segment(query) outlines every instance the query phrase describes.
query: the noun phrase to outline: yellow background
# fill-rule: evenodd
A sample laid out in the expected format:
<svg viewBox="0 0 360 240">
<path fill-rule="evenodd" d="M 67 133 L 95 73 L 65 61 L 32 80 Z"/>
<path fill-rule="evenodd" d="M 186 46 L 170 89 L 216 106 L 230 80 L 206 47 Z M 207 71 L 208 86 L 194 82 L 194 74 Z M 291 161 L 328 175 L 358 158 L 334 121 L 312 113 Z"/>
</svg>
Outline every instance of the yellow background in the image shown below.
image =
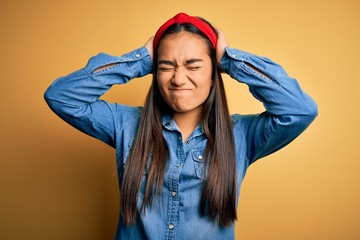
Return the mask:
<svg viewBox="0 0 360 240">
<path fill-rule="evenodd" d="M 258 162 L 250 167 L 242 187 L 236 227 L 236 239 L 256 240 L 261 239 L 291 240 L 322 239 L 360 239 L 360 204 L 359 107 L 360 3 L 355 0 L 271 0 L 259 0 L 247 1 L 240 0 L 122 1 L 35 1 L 5 0 L 0 3 L 1 124 L 0 163 L 0 240 L 27 239 L 112 239 L 118 216 L 118 189 L 115 170 L 115 151 L 104 144 L 81 133 L 62 121 L 49 110 L 43 99 L 43 93 L 53 80 L 84 66 L 89 58 L 99 52 L 119 55 L 141 46 L 157 29 L 164 21 L 181 11 L 206 18 L 224 31 L 231 46 L 269 57 L 283 65 L 289 74 L 298 79 L 304 89 L 315 99 L 319 106 L 319 116 L 308 130 L 286 148 Z M 247 88 L 226 77 L 226 84 L 231 112 L 248 113 L 263 111 L 263 107 L 248 92 Z M 148 76 L 124 86 L 116 86 L 103 97 L 109 100 L 134 105 L 142 105 L 150 80 Z"/>
</svg>

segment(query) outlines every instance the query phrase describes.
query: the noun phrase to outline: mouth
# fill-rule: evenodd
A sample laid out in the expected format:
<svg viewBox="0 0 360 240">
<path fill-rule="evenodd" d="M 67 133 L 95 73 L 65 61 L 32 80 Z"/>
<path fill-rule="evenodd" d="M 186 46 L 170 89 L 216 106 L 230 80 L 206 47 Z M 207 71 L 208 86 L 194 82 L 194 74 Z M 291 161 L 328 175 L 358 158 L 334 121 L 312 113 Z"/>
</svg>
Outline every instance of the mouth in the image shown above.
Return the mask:
<svg viewBox="0 0 360 240">
<path fill-rule="evenodd" d="M 193 89 L 187 89 L 181 88 L 183 89 L 175 88 L 171 88 L 168 90 L 173 91 L 190 91 Z"/>
<path fill-rule="evenodd" d="M 169 89 L 169 93 L 175 95 L 177 95 L 181 96 L 190 94 L 192 90 L 190 89 Z"/>
</svg>

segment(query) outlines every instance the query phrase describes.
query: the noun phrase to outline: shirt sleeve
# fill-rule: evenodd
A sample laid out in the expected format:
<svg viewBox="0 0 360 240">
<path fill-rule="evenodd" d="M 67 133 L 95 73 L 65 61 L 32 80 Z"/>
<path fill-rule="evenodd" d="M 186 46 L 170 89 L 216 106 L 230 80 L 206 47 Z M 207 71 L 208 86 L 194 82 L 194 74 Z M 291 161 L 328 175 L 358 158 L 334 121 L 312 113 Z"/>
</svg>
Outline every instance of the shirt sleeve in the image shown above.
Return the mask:
<svg viewBox="0 0 360 240">
<path fill-rule="evenodd" d="M 234 134 L 245 133 L 245 138 L 248 164 L 252 163 L 256 160 L 265 156 L 283 147 L 292 141 L 302 132 L 306 129 L 318 114 L 318 109 L 316 104 L 312 98 L 302 91 L 297 81 L 289 76 L 282 67 L 268 58 L 257 56 L 253 54 L 232 48 L 226 48 L 225 53 L 220 62 L 223 71 L 239 82 L 247 84 L 252 95 L 264 104 L 266 111 L 260 114 L 240 117 L 240 115 L 232 116 L 235 120 L 234 127 Z"/>
<path fill-rule="evenodd" d="M 146 48 L 143 47 L 121 56 L 113 56 L 103 53 L 98 54 L 90 59 L 85 67 L 66 76 L 56 79 L 46 91 L 44 97 L 49 106 L 57 115 L 70 124 L 81 131 L 101 140 L 111 146 L 115 147 L 115 127 L 120 121 L 120 129 L 126 125 L 126 121 L 130 121 L 139 114 L 139 108 L 135 108 L 118 104 L 114 104 L 98 99 L 104 94 L 115 84 L 124 84 L 135 78 L 144 76 L 152 72 L 152 64 L 150 55 Z M 112 65 L 102 70 L 96 71 L 96 69 L 108 65 Z"/>
</svg>

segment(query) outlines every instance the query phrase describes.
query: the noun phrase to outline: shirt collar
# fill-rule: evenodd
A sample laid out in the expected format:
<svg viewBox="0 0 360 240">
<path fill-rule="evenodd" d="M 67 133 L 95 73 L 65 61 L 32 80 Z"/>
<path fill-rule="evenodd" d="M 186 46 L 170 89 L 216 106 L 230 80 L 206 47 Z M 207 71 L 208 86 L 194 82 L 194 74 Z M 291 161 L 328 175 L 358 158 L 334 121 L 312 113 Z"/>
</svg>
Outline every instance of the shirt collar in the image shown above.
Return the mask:
<svg viewBox="0 0 360 240">
<path fill-rule="evenodd" d="M 166 114 L 163 116 L 162 123 L 163 127 L 169 130 L 178 130 L 178 128 L 175 121 L 173 120 L 171 115 L 170 114 Z"/>
<path fill-rule="evenodd" d="M 181 132 L 175 121 L 176 120 L 173 120 L 171 115 L 169 114 L 164 114 L 162 121 L 163 127 L 170 131 L 176 131 Z M 190 137 L 194 137 L 204 134 L 203 129 L 200 123 L 196 126 L 196 127 L 194 131 L 193 132 Z"/>
</svg>

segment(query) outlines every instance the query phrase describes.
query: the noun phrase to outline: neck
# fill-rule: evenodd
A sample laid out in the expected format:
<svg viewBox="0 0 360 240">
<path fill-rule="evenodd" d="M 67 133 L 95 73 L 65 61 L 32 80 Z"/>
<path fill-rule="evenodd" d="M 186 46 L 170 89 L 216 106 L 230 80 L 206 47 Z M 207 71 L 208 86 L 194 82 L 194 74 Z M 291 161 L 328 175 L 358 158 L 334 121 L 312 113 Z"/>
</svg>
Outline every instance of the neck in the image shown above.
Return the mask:
<svg viewBox="0 0 360 240">
<path fill-rule="evenodd" d="M 177 124 L 182 134 L 182 137 L 183 141 L 187 140 L 188 138 L 194 130 L 200 121 L 201 117 L 201 108 L 200 108 L 193 111 L 184 113 L 178 112 L 174 112 L 173 114 L 173 118 Z"/>
</svg>

